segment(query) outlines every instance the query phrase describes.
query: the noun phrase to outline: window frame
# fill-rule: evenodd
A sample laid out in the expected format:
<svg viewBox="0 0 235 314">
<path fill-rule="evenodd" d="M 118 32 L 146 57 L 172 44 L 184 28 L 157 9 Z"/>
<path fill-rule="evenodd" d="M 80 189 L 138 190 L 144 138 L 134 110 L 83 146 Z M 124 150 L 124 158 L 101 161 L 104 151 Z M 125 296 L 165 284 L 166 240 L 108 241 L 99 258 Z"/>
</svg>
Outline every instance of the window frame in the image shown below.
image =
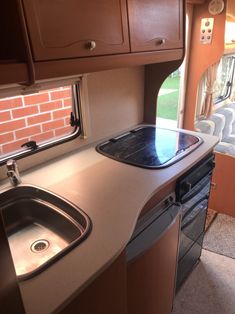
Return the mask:
<svg viewBox="0 0 235 314">
<path fill-rule="evenodd" d="M 234 78 L 235 62 L 235 56 L 226 56 L 224 57 L 228 57 L 232 59 L 231 74 L 229 78 L 230 79 L 226 81 L 226 89 L 224 94 L 214 99 L 213 104 L 216 105 L 221 102 L 225 100 L 231 96 L 233 83 Z"/>
<path fill-rule="evenodd" d="M 63 144 L 76 138 L 82 133 L 81 110 L 81 104 L 80 106 L 81 98 L 81 93 L 80 89 L 81 85 L 81 81 L 75 81 L 77 82 L 70 83 L 72 92 L 72 111 L 78 123 L 75 126 L 74 130 L 71 134 L 65 135 L 63 137 L 50 140 L 47 142 L 39 144 L 37 142 L 37 147 L 29 148 L 26 147 L 25 149 L 21 151 L 13 152 L 3 156 L 2 159 L 0 156 L 0 166 L 6 164 L 6 163 L 9 159 L 13 159 L 18 160 L 22 158 L 26 157 L 59 145 Z M 43 88 L 47 88 L 45 85 Z"/>
</svg>

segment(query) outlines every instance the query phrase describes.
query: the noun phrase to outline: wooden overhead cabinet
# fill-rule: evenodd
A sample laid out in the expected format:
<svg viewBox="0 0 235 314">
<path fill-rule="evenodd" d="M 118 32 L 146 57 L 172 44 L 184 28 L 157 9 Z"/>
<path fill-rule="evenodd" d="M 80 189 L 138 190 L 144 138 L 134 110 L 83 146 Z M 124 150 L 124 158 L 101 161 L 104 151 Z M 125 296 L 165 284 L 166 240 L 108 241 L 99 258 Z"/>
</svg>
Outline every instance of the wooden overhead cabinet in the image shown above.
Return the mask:
<svg viewBox="0 0 235 314">
<path fill-rule="evenodd" d="M 22 26 L 21 19 L 19 15 L 19 9 L 17 5 L 17 1 L 1 1 L 0 10 L 0 40 L 1 44 L 0 51 L 0 85 L 4 84 L 21 83 L 25 83 L 29 80 L 28 76 L 27 61 L 27 54 L 25 44 L 24 36 Z"/>
<path fill-rule="evenodd" d="M 0 10 L 0 35 L 2 46 L 0 50 L 0 84 L 20 83 L 29 85 L 33 85 L 35 81 L 49 79 L 118 68 L 179 60 L 182 60 L 184 52 L 183 36 L 184 14 L 184 0 L 178 0 L 55 0 L 16 0 L 14 1 L 5 1 Z"/>
<path fill-rule="evenodd" d="M 130 51 L 129 46 L 129 42 L 127 16 L 127 8 L 125 0 L 98 0 L 94 1 L 80 0 L 23 0 L 26 21 L 32 47 L 34 60 L 39 61 L 73 58 L 114 54 L 127 53 Z"/>
<path fill-rule="evenodd" d="M 159 0 L 155 1 L 151 0 L 128 0 L 129 27 L 130 31 L 131 51 L 136 52 L 162 50 L 182 48 L 183 46 L 183 0 Z"/>
<path fill-rule="evenodd" d="M 233 53 L 235 52 L 235 1 L 233 0 L 228 0 L 226 6 L 226 13 L 225 32 L 225 52 L 226 54 Z"/>
</svg>

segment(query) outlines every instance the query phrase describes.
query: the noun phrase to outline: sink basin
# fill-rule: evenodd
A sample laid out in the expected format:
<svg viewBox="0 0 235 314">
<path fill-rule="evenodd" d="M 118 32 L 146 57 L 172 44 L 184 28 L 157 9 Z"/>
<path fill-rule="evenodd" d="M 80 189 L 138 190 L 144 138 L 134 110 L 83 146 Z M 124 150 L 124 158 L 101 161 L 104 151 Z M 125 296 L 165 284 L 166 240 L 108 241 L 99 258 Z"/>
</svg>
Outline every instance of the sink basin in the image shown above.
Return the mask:
<svg viewBox="0 0 235 314">
<path fill-rule="evenodd" d="M 24 280 L 34 276 L 67 253 L 72 248 L 82 242 L 87 236 L 91 228 L 91 223 L 89 217 L 80 209 L 66 200 L 50 192 L 34 186 L 25 185 L 21 185 L 4 191 L 0 194 L 0 206 L 3 218 L 17 276 L 20 280 Z"/>
</svg>

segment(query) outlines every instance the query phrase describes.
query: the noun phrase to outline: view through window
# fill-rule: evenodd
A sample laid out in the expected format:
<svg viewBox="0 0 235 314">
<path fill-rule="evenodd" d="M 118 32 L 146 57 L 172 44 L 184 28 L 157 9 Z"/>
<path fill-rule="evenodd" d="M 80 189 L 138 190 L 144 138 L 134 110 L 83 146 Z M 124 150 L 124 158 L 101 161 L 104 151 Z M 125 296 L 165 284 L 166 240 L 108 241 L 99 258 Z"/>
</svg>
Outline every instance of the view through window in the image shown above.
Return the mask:
<svg viewBox="0 0 235 314">
<path fill-rule="evenodd" d="M 214 85 L 213 100 L 215 104 L 224 100 L 230 96 L 232 88 L 233 78 L 234 73 L 235 57 L 233 56 L 226 56 L 221 59 L 221 60 L 218 68 L 216 80 Z"/>
</svg>

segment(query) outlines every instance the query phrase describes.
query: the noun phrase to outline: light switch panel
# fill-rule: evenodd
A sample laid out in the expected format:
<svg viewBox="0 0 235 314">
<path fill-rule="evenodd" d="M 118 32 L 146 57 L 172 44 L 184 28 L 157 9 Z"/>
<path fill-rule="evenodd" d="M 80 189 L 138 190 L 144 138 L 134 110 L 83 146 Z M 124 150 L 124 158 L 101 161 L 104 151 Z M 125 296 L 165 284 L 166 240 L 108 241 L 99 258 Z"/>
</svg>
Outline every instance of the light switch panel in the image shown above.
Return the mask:
<svg viewBox="0 0 235 314">
<path fill-rule="evenodd" d="M 201 19 L 200 39 L 200 42 L 203 44 L 210 44 L 212 40 L 213 30 L 214 22 L 214 18 L 205 18 Z"/>
</svg>

